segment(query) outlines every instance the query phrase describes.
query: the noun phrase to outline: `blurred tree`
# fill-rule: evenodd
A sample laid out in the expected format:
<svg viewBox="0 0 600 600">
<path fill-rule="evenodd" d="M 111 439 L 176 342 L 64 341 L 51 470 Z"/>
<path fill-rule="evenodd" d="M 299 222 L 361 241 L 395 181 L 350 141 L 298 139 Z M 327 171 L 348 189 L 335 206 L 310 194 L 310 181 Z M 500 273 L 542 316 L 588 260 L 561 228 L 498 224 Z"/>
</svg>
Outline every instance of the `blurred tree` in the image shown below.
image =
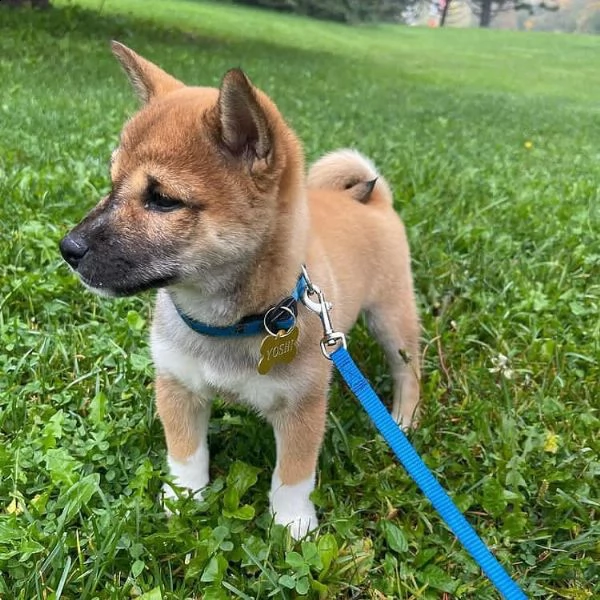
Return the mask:
<svg viewBox="0 0 600 600">
<path fill-rule="evenodd" d="M 412 26 L 419 26 L 427 25 L 430 27 L 437 27 L 440 23 L 440 11 L 443 7 L 438 4 L 437 0 L 417 0 L 408 5 L 403 11 L 403 22 Z"/>
<path fill-rule="evenodd" d="M 471 26 L 474 14 L 470 3 L 466 0 L 441 0 L 442 10 L 439 26 L 442 27 L 446 26 L 455 27 L 467 27 Z"/>
<path fill-rule="evenodd" d="M 233 0 L 237 3 L 263 7 L 285 12 L 291 12 L 322 19 L 352 23 L 370 21 L 402 21 L 402 11 L 414 0 Z"/>
<path fill-rule="evenodd" d="M 560 6 L 557 0 L 542 0 L 539 2 L 536 0 L 470 0 L 473 12 L 479 19 L 479 23 L 480 27 L 489 27 L 494 17 L 502 12 L 511 11 L 527 10 L 530 14 L 534 14 L 535 10 L 539 9 L 551 11 L 558 11 Z"/>
<path fill-rule="evenodd" d="M 1 0 L 3 4 L 11 7 L 15 7 L 30 6 L 36 8 L 50 8 L 50 0 Z"/>
</svg>

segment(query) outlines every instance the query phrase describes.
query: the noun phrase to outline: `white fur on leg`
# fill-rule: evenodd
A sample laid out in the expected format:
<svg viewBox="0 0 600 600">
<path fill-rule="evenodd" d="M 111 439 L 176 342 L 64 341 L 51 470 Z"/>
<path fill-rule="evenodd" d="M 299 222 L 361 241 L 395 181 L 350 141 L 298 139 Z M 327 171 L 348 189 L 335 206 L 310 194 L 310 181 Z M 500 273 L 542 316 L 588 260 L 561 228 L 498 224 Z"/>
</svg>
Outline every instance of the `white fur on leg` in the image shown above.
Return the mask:
<svg viewBox="0 0 600 600">
<path fill-rule="evenodd" d="M 270 496 L 270 505 L 274 518 L 275 523 L 289 527 L 293 539 L 300 539 L 317 527 L 318 523 L 315 508 L 309 497 L 315 486 L 315 479 L 314 475 L 294 485 L 283 485 L 276 471 L 273 475 Z"/>
<path fill-rule="evenodd" d="M 207 443 L 199 445 L 198 449 L 185 461 L 180 461 L 168 456 L 168 465 L 175 484 L 192 492 L 195 499 L 202 500 L 202 491 L 209 481 L 209 453 Z M 178 497 L 169 483 L 163 484 L 163 497 L 173 499 Z M 168 507 L 164 508 L 168 511 Z"/>
</svg>

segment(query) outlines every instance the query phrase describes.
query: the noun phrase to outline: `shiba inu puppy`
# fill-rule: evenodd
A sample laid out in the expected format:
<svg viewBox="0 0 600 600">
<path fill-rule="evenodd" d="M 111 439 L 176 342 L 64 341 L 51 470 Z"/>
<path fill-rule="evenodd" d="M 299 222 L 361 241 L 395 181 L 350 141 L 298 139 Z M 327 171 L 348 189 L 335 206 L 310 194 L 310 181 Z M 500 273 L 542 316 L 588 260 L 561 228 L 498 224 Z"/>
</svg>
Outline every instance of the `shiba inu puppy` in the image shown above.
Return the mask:
<svg viewBox="0 0 600 600">
<path fill-rule="evenodd" d="M 61 254 L 90 290 L 108 296 L 125 296 L 158 287 L 151 337 L 152 354 L 156 371 L 156 405 L 165 432 L 170 471 L 175 483 L 199 496 L 209 480 L 208 420 L 214 395 L 246 404 L 262 414 L 274 427 L 277 455 L 269 501 L 275 522 L 288 526 L 296 539 L 317 526 L 317 516 L 309 495 L 314 488 L 317 460 L 324 433 L 331 363 L 320 354 L 321 323 L 298 299 L 302 292 L 301 264 L 306 264 L 311 277 L 332 303 L 335 328 L 346 333 L 364 310 L 368 325 L 385 350 L 395 382 L 392 416 L 405 428 L 415 421 L 419 398 L 419 326 L 404 227 L 393 208 L 391 190 L 370 161 L 356 151 L 344 149 L 325 155 L 306 172 L 301 144 L 272 101 L 237 68 L 226 72 L 219 89 L 187 86 L 116 41 L 112 47 L 144 106 L 126 123 L 111 162 L 112 191 L 60 242 Z M 260 349 L 266 339 L 277 340 L 271 350 Z M 165 495 L 175 497 L 171 486 L 165 483 Z"/>
</svg>

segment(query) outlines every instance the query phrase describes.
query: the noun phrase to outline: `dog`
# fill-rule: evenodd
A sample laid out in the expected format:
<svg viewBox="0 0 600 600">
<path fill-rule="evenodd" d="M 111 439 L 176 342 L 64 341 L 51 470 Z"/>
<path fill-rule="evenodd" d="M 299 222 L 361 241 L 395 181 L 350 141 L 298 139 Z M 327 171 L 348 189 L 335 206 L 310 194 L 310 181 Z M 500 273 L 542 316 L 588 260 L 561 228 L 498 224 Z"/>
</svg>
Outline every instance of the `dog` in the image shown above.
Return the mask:
<svg viewBox="0 0 600 600">
<path fill-rule="evenodd" d="M 314 487 L 318 457 L 324 434 L 332 364 L 321 355 L 322 328 L 318 318 L 302 303 L 302 264 L 333 306 L 332 317 L 336 330 L 347 333 L 363 310 L 369 328 L 385 350 L 395 385 L 392 414 L 401 427 L 415 425 L 419 403 L 419 325 L 405 229 L 393 206 L 391 189 L 369 159 L 352 149 L 339 149 L 320 158 L 306 173 L 302 145 L 275 105 L 239 68 L 227 71 L 219 88 L 189 87 L 122 44 L 113 41 L 112 49 L 143 104 L 141 108 L 124 126 L 119 145 L 111 156 L 111 192 L 59 242 L 62 255 L 87 288 L 104 296 L 127 296 L 158 288 L 151 334 L 151 350 L 156 373 L 156 408 L 164 429 L 172 482 L 199 498 L 209 481 L 208 421 L 214 396 L 249 405 L 273 425 L 277 455 L 269 499 L 274 522 L 289 527 L 293 538 L 301 538 L 318 526 L 317 515 L 309 497 Z M 177 497 L 170 484 L 163 485 L 165 498 Z M 275 339 L 276 350 L 263 347 Z"/>
</svg>

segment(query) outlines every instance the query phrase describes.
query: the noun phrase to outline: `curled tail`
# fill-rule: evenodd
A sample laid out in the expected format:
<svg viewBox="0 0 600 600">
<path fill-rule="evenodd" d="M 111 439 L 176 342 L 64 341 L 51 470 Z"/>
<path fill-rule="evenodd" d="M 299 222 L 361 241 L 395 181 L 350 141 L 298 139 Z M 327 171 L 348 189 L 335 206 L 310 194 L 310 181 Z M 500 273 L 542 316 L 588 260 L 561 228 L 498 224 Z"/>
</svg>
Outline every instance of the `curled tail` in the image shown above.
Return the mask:
<svg viewBox="0 0 600 600">
<path fill-rule="evenodd" d="M 347 190 L 354 199 L 365 204 L 379 204 L 392 205 L 393 197 L 389 186 L 385 179 L 380 175 L 372 162 L 358 151 L 351 149 L 339 149 L 324 155 L 311 166 L 308 173 L 307 184 L 309 189 Z"/>
</svg>

